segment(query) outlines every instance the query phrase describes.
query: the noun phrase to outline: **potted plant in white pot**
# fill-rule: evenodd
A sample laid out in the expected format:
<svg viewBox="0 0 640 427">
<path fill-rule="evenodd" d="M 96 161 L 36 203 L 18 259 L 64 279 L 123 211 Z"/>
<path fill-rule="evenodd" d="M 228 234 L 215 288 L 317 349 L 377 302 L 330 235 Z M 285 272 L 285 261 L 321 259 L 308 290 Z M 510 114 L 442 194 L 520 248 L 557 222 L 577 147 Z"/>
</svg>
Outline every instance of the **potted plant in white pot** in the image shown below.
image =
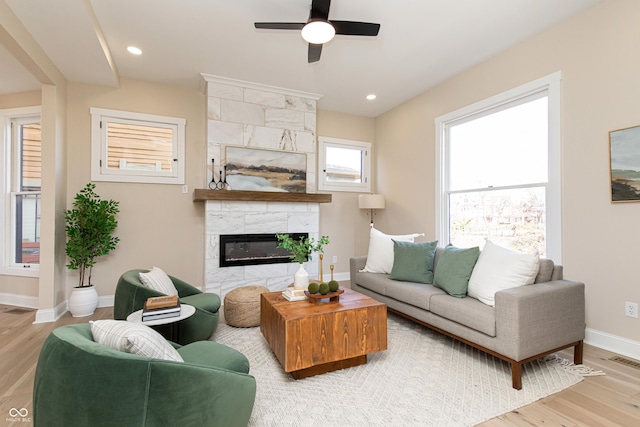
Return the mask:
<svg viewBox="0 0 640 427">
<path fill-rule="evenodd" d="M 95 184 L 89 183 L 74 197 L 73 208 L 64 212 L 65 216 L 67 239 L 65 252 L 69 259 L 67 268 L 79 271 L 79 282 L 72 292 L 69 299 L 69 309 L 73 317 L 83 317 L 93 314 L 97 306 L 98 296 L 95 286 L 91 283 L 92 268 L 95 264 L 97 257 L 109 254 L 117 245 L 119 238 L 112 235 L 117 226 L 116 215 L 119 211 L 119 202 L 111 200 L 103 200 L 94 192 Z"/>
<path fill-rule="evenodd" d="M 309 260 L 309 257 L 315 252 L 324 253 L 323 246 L 330 243 L 328 236 L 323 236 L 316 242 L 314 238 L 302 237 L 298 240 L 293 239 L 289 234 L 276 234 L 278 241 L 278 247 L 289 250 L 292 253 L 290 257 L 292 261 L 299 263 L 299 268 L 294 277 L 294 289 L 307 289 L 309 282 L 308 274 L 304 268 L 303 263 Z M 319 278 L 322 282 L 322 277 Z"/>
</svg>

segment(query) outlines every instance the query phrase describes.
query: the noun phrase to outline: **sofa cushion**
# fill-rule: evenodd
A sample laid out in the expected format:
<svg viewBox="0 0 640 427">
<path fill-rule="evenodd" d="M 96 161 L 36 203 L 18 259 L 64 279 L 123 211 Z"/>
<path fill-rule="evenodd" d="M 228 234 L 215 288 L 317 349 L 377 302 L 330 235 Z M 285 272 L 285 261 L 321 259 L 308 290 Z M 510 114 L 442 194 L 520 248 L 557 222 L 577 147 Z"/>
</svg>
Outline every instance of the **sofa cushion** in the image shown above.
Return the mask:
<svg viewBox="0 0 640 427">
<path fill-rule="evenodd" d="M 370 290 L 382 295 L 386 295 L 387 284 L 391 283 L 394 287 L 396 282 L 391 282 L 385 274 L 362 272 L 357 272 L 355 281 L 358 285 L 362 287 Z"/>
<path fill-rule="evenodd" d="M 140 272 L 139 275 L 140 282 L 145 286 L 149 288 L 157 291 L 166 295 L 178 295 L 178 292 L 169 276 L 161 269 L 154 266 L 149 272 Z"/>
<path fill-rule="evenodd" d="M 444 290 L 450 295 L 460 298 L 466 297 L 467 292 L 468 282 L 479 255 L 479 247 L 467 248 L 458 248 L 452 245 L 448 245 L 440 257 L 434 275 L 434 285 Z"/>
<path fill-rule="evenodd" d="M 539 270 L 539 258 L 537 254 L 527 254 L 515 252 L 487 240 L 485 246 L 480 255 L 469 280 L 468 295 L 490 306 L 495 306 L 494 295 L 501 290 L 532 284 Z"/>
<path fill-rule="evenodd" d="M 554 263 L 551 259 L 541 258 L 539 260 L 540 265 L 539 266 L 539 270 L 534 283 L 541 283 L 551 281 L 554 268 Z"/>
<path fill-rule="evenodd" d="M 183 362 L 183 360 L 179 353 L 170 345 L 168 341 L 157 332 L 148 326 L 131 322 L 119 320 L 99 320 L 90 322 L 92 335 L 95 342 L 120 351 L 135 354 L 152 358 L 172 361 Z"/>
<path fill-rule="evenodd" d="M 452 298 L 448 295 L 432 295 L 430 302 L 430 311 L 435 314 L 447 319 L 483 333 L 491 337 L 496 337 L 495 308 L 482 303 L 476 299 L 468 297 L 462 298 Z"/>
<path fill-rule="evenodd" d="M 430 310 L 430 300 L 433 295 L 444 295 L 448 296 L 444 291 L 431 285 L 411 282 L 393 282 L 393 284 L 386 287 L 386 296 L 390 297 L 394 299 L 428 311 Z"/>
<path fill-rule="evenodd" d="M 394 260 L 393 244 L 392 240 L 413 242 L 416 237 L 421 235 L 416 233 L 404 235 L 387 235 L 372 227 L 371 226 L 370 234 L 369 249 L 366 264 L 362 272 L 390 274 Z"/>
<path fill-rule="evenodd" d="M 433 284 L 433 266 L 437 241 L 420 243 L 397 241 L 392 239 L 394 246 L 394 263 L 389 278 L 393 280 L 406 281 L 429 284 Z"/>
</svg>

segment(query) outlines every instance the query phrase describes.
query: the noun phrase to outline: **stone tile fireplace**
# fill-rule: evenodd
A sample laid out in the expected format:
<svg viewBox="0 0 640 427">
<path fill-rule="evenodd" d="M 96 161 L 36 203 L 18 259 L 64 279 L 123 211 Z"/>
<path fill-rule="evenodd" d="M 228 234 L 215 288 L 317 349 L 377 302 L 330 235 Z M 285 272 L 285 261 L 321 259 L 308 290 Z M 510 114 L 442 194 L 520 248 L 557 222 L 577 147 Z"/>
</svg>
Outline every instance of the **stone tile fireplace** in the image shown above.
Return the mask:
<svg viewBox="0 0 640 427">
<path fill-rule="evenodd" d="M 320 96 L 301 92 L 208 75 L 202 75 L 207 101 L 207 156 L 203 165 L 207 170 L 207 183 L 211 181 L 213 172 L 218 180 L 219 166 L 224 164 L 225 147 L 230 146 L 298 152 L 307 154 L 306 193 L 316 193 L 316 103 Z M 284 289 L 291 283 L 298 266 L 294 263 L 283 263 L 220 267 L 220 235 L 239 234 L 308 233 L 310 238 L 319 239 L 319 204 L 314 202 L 249 201 L 241 200 L 205 200 L 205 290 L 219 294 L 222 298 L 232 289 L 247 285 L 262 285 L 274 291 Z M 312 278 L 318 275 L 318 260 L 312 260 L 304 265 Z M 211 159 L 215 159 L 216 171 L 212 170 Z"/>
</svg>

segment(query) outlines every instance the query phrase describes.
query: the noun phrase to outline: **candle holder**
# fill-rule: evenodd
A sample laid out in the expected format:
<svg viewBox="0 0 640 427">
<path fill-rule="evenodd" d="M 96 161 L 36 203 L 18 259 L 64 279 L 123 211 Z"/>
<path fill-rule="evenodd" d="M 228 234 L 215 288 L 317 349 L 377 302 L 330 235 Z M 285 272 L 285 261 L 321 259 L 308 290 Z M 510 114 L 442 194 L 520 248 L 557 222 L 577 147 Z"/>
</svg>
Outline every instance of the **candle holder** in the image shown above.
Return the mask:
<svg viewBox="0 0 640 427">
<path fill-rule="evenodd" d="M 211 181 L 208 186 L 212 190 L 225 190 L 227 186 L 226 177 L 226 164 L 224 167 L 224 176 L 222 170 L 219 171 L 219 179 L 216 183 L 215 176 L 215 159 L 212 159 L 212 177 Z"/>
</svg>

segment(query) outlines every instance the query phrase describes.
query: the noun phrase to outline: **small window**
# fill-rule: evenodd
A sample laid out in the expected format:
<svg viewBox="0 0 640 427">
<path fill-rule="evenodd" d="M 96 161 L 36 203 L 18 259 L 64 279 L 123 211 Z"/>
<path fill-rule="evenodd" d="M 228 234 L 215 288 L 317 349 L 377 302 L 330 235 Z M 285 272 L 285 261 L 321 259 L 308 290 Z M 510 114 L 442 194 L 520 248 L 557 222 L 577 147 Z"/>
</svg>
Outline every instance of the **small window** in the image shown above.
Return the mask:
<svg viewBox="0 0 640 427">
<path fill-rule="evenodd" d="M 337 191 L 370 192 L 370 187 L 371 143 L 324 137 L 319 137 L 319 189 L 327 191 Z"/>
<path fill-rule="evenodd" d="M 92 124 L 92 181 L 133 182 L 175 184 L 184 184 L 184 151 L 185 119 L 129 112 L 91 108 Z"/>
<path fill-rule="evenodd" d="M 20 109 L 0 110 L 0 120 L 4 125 L 4 131 L 0 137 L 0 144 L 3 148 L 0 152 L 0 184 L 6 190 L 5 197 L 0 199 L 0 219 L 6 232 L 0 246 L 1 270 L 3 274 L 30 276 L 37 276 L 40 257 L 41 182 L 41 124 L 39 107 L 29 107 Z"/>
</svg>

